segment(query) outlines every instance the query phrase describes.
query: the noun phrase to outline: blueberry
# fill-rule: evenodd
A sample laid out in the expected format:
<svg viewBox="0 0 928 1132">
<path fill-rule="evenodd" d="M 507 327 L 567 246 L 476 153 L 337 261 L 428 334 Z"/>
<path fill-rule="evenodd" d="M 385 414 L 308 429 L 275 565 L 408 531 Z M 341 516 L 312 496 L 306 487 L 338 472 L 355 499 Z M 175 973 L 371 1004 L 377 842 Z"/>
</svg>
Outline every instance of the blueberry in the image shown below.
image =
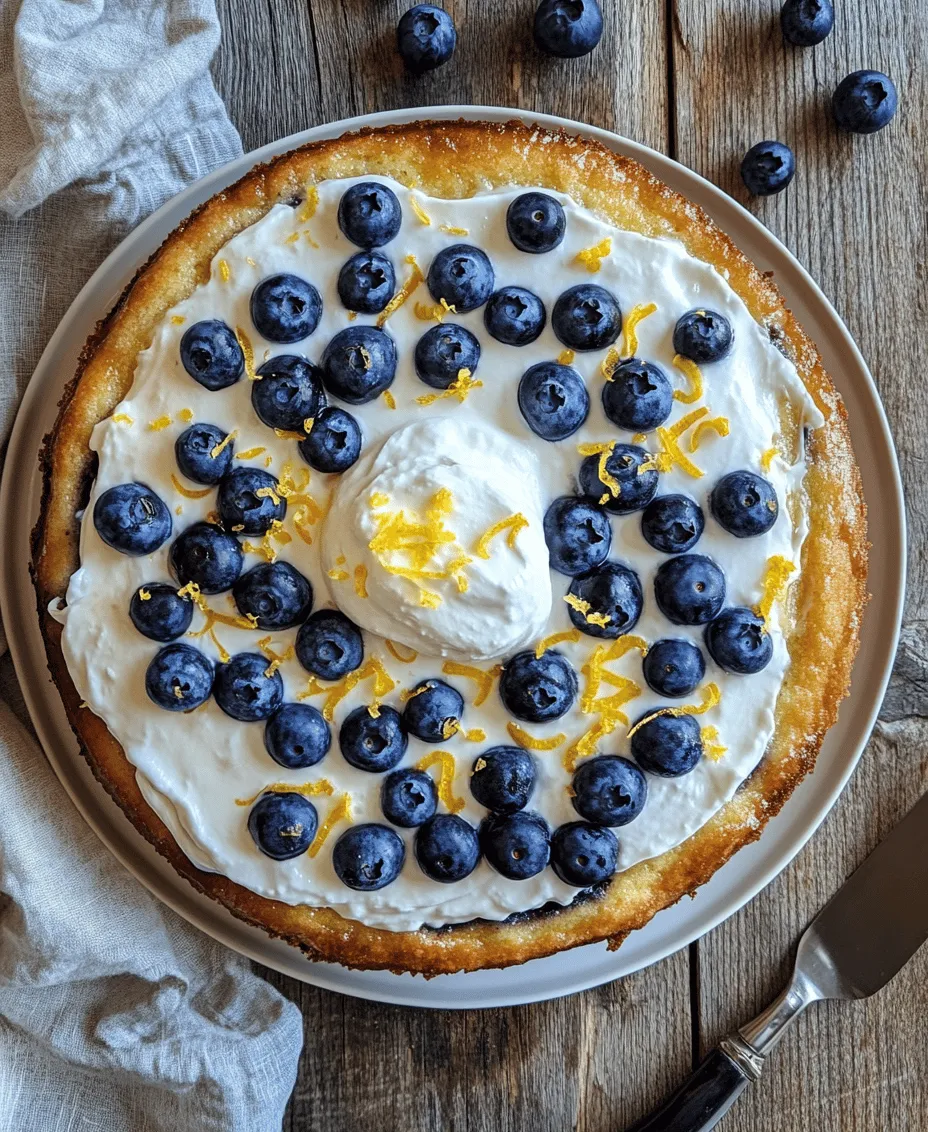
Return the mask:
<svg viewBox="0 0 928 1132">
<path fill-rule="evenodd" d="M 690 773 L 699 761 L 703 752 L 700 724 L 694 715 L 656 715 L 648 720 L 647 713 L 642 718 L 647 720 L 633 734 L 630 741 L 631 753 L 638 764 L 647 772 L 663 777 L 675 777 Z"/>
<path fill-rule="evenodd" d="M 320 712 L 309 704 L 299 703 L 283 703 L 267 721 L 264 734 L 264 746 L 275 762 L 289 769 L 301 769 L 316 765 L 324 758 L 331 745 L 331 732 L 328 724 Z"/>
<path fill-rule="evenodd" d="M 605 501 L 601 504 L 610 512 L 621 515 L 629 514 L 642 509 L 652 500 L 657 490 L 659 477 L 657 469 L 652 467 L 642 471 L 642 467 L 650 458 L 650 454 L 644 449 L 636 445 L 616 444 L 605 461 L 605 471 L 619 483 L 619 495 L 613 495 L 611 490 L 599 477 L 600 455 L 587 456 L 581 463 L 579 474 L 580 489 L 591 498 Z"/>
<path fill-rule="evenodd" d="M 757 196 L 764 196 L 776 194 L 786 188 L 793 178 L 795 171 L 795 160 L 792 150 L 785 144 L 775 140 L 765 140 L 756 144 L 747 151 L 741 163 L 741 177 L 750 194 Z"/>
<path fill-rule="evenodd" d="M 750 471 L 741 470 L 729 473 L 717 482 L 710 495 L 710 508 L 714 517 L 726 531 L 738 538 L 754 537 L 766 533 L 776 522 L 778 515 L 778 501 L 774 487 L 768 480 Z"/>
<path fill-rule="evenodd" d="M 589 609 L 585 615 L 569 605 L 568 610 L 572 623 L 583 632 L 598 638 L 613 639 L 632 631 L 641 615 L 643 604 L 642 590 L 639 578 L 635 572 L 618 562 L 608 561 L 573 579 L 568 592 L 589 605 Z M 599 625 L 588 621 L 587 616 L 593 614 L 604 614 L 607 618 L 605 625 Z"/>
<path fill-rule="evenodd" d="M 618 842 L 614 834 L 607 828 L 578 821 L 562 825 L 554 833 L 551 844 L 551 863 L 555 873 L 564 882 L 575 887 L 584 888 L 605 882 L 613 876 L 616 870 L 618 855 Z"/>
<path fill-rule="evenodd" d="M 874 133 L 886 126 L 896 113 L 898 102 L 896 87 L 891 79 L 881 72 L 870 70 L 860 70 L 849 75 L 840 82 L 833 95 L 832 104 L 834 118 L 839 127 L 852 132 L 866 134 Z"/>
<path fill-rule="evenodd" d="M 532 431 L 544 439 L 551 441 L 562 440 L 576 432 L 586 420 L 589 412 L 589 395 L 581 375 L 572 367 L 553 362 L 543 362 L 532 366 L 522 376 L 518 390 L 518 403 L 523 416 Z"/>
<path fill-rule="evenodd" d="M 403 722 L 407 731 L 428 743 L 437 743 L 450 739 L 457 731 L 464 708 L 464 699 L 457 690 L 443 681 L 435 678 L 421 681 L 412 690 L 414 694 L 408 699 L 403 712 Z"/>
<path fill-rule="evenodd" d="M 567 347 L 579 351 L 599 350 L 612 345 L 617 340 L 622 328 L 622 315 L 617 300 L 608 290 L 596 284 L 579 284 L 562 293 L 556 301 L 552 316 L 552 327 L 558 339 Z"/>
<path fill-rule="evenodd" d="M 136 481 L 114 486 L 103 492 L 96 500 L 93 511 L 93 521 L 100 538 L 112 548 L 126 555 L 137 556 L 152 554 L 171 536 L 172 520 L 168 507 L 149 487 Z"/>
<path fill-rule="evenodd" d="M 291 344 L 309 337 L 317 328 L 322 312 L 322 301 L 318 291 L 311 283 L 293 274 L 282 273 L 268 277 L 256 286 L 251 297 L 251 316 L 256 329 L 265 338 L 276 343 Z"/>
<path fill-rule="evenodd" d="M 415 837 L 415 854 L 420 867 L 429 878 L 444 883 L 451 883 L 464 879 L 475 869 L 480 857 L 479 834 L 468 822 L 456 815 L 436 814 L 419 828 Z"/>
<path fill-rule="evenodd" d="M 654 498 L 643 511 L 641 522 L 642 535 L 649 545 L 659 552 L 667 554 L 679 554 L 692 549 L 704 531 L 705 521 L 702 509 L 693 499 L 681 494 L 669 494 Z"/>
<path fill-rule="evenodd" d="M 376 314 L 382 311 L 393 297 L 396 285 L 395 272 L 391 261 L 384 254 L 374 251 L 362 251 L 351 257 L 341 268 L 338 278 L 337 287 L 340 300 L 348 310 L 366 314 Z"/>
<path fill-rule="evenodd" d="M 720 359 L 730 352 L 733 341 L 733 332 L 730 322 L 723 315 L 711 310 L 701 308 L 688 311 L 676 323 L 673 335 L 673 346 L 676 353 L 699 364 L 710 363 Z"/>
<path fill-rule="evenodd" d="M 564 496 L 554 500 L 544 516 L 544 534 L 549 553 L 549 562 L 552 569 L 570 576 L 580 574 L 598 565 L 608 556 L 612 540 L 612 530 L 608 517 L 591 499 Z"/>
<path fill-rule="evenodd" d="M 544 193 L 529 192 L 520 195 L 512 201 L 507 211 L 507 230 L 511 241 L 519 250 L 532 254 L 546 253 L 559 246 L 563 240 L 566 229 L 566 218 L 564 210 L 558 201 Z"/>
<path fill-rule="evenodd" d="M 488 333 L 503 344 L 519 347 L 529 344 L 539 337 L 546 325 L 546 314 L 543 302 L 529 290 L 514 286 L 508 286 L 495 291 L 488 300 L 484 312 L 484 322 Z"/>
<path fill-rule="evenodd" d="M 623 757 L 606 755 L 592 758 L 583 762 L 573 777 L 572 786 L 572 803 L 577 812 L 588 821 L 604 826 L 617 827 L 626 825 L 639 816 L 646 802 L 648 790 L 645 776 L 635 764 Z"/>
<path fill-rule="evenodd" d="M 663 562 L 656 572 L 654 583 L 655 597 L 660 610 L 673 624 L 688 625 L 705 624 L 718 615 L 724 603 L 726 584 L 723 572 L 709 557 L 697 554 L 683 554 Z"/>
<path fill-rule="evenodd" d="M 455 244 L 439 252 L 432 261 L 428 271 L 427 284 L 433 299 L 438 303 L 442 298 L 460 314 L 476 309 L 486 302 L 493 290 L 495 280 L 493 268 L 487 255 L 478 248 L 465 244 Z"/>
<path fill-rule="evenodd" d="M 274 632 L 291 628 L 305 621 L 312 609 L 313 591 L 311 584 L 300 572 L 287 562 L 278 561 L 261 563 L 239 576 L 231 591 L 237 607 L 242 616 L 254 616 L 258 629 Z"/>
<path fill-rule="evenodd" d="M 803 47 L 813 46 L 823 41 L 831 32 L 834 22 L 834 12 L 831 0 L 785 0 L 780 15 L 782 34 L 789 43 Z"/>
<path fill-rule="evenodd" d="M 303 668 L 322 679 L 333 681 L 339 679 L 360 666 L 364 653 L 363 639 L 360 629 L 340 611 L 332 609 L 322 609 L 311 615 L 298 632 L 295 644 L 296 656 Z"/>
<path fill-rule="evenodd" d="M 546 54 L 564 58 L 575 58 L 588 54 L 598 45 L 603 32 L 603 16 L 598 0 L 540 0 L 534 18 L 534 39 L 538 48 Z"/>
<path fill-rule="evenodd" d="M 189 527 L 179 535 L 170 548 L 169 563 L 173 574 L 183 586 L 193 582 L 206 595 L 222 593 L 230 589 L 241 572 L 244 555 L 237 538 L 233 535 L 210 523 L 198 522 Z"/>
<path fill-rule="evenodd" d="M 136 589 L 130 601 L 129 615 L 136 629 L 147 638 L 163 643 L 175 640 L 186 632 L 192 620 L 193 602 L 178 595 L 176 587 L 165 583 L 148 583 Z"/>
<path fill-rule="evenodd" d="M 260 535 L 269 530 L 275 520 L 283 520 L 287 507 L 286 500 L 277 494 L 278 483 L 274 476 L 264 470 L 247 466 L 235 469 L 221 481 L 217 495 L 217 508 L 223 524 L 227 530 L 240 532 L 246 535 Z"/>
<path fill-rule="evenodd" d="M 318 826 L 317 810 L 309 799 L 296 792 L 272 792 L 263 794 L 256 802 L 249 813 L 248 829 L 259 851 L 276 860 L 288 860 L 305 853 L 314 839 Z"/>
<path fill-rule="evenodd" d="M 181 643 L 174 643 L 162 648 L 151 661 L 146 669 L 145 684 L 147 694 L 154 703 L 168 711 L 189 711 L 199 706 L 209 698 L 214 682 L 214 666 L 204 654 L 192 646 Z"/>
<path fill-rule="evenodd" d="M 491 815 L 482 822 L 479 832 L 480 847 L 485 858 L 494 869 L 506 878 L 513 880 L 525 880 L 540 873 L 548 864 L 550 856 L 550 830 L 542 815 L 531 812 L 522 811 L 506 815 Z"/>
<path fill-rule="evenodd" d="M 466 368 L 473 374 L 476 370 L 480 357 L 481 349 L 477 337 L 464 327 L 449 322 L 431 327 L 418 341 L 415 348 L 415 366 L 418 377 L 431 388 L 446 389 L 455 381 L 461 369 Z"/>
<path fill-rule="evenodd" d="M 360 891 L 376 891 L 390 884 L 398 877 L 405 860 L 405 844 L 396 832 L 383 825 L 369 823 L 352 826 L 337 839 L 333 850 L 332 864 L 338 877 L 349 888 Z"/>
<path fill-rule="evenodd" d="M 370 402 L 391 385 L 394 379 L 397 362 L 397 350 L 393 338 L 381 329 L 368 326 L 355 326 L 344 329 L 335 335 L 325 349 L 322 360 L 324 386 L 329 392 L 350 404 L 360 405 Z"/>
<path fill-rule="evenodd" d="M 241 653 L 233 656 L 228 662 L 218 666 L 213 691 L 217 704 L 228 715 L 241 722 L 251 722 L 265 720 L 272 716 L 283 701 L 283 682 L 279 672 L 275 671 L 268 677 L 269 661 L 261 653 Z"/>
<path fill-rule="evenodd" d="M 608 419 L 620 428 L 634 432 L 648 432 L 660 425 L 668 418 L 673 406 L 673 390 L 664 372 L 656 365 L 633 357 L 622 362 L 613 372 L 612 380 L 604 383 L 602 391 L 602 402 L 604 411 Z"/>
<path fill-rule="evenodd" d="M 547 650 L 539 659 L 532 650 L 518 653 L 505 664 L 499 683 L 500 696 L 507 710 L 518 718 L 530 722 L 543 722 L 560 718 L 572 707 L 576 697 L 578 685 L 576 673 L 564 657 L 557 650 Z"/>
<path fill-rule="evenodd" d="M 361 428 L 356 418 L 346 411 L 336 406 L 328 406 L 317 415 L 308 436 L 297 445 L 303 459 L 316 470 L 325 473 L 341 473 L 353 465 L 360 455 L 362 444 Z"/>
<path fill-rule="evenodd" d="M 669 638 L 660 640 L 650 646 L 643 662 L 643 674 L 648 685 L 656 694 L 671 698 L 679 698 L 689 695 L 701 682 L 705 673 L 705 662 L 701 651 L 695 643 L 687 639 Z"/>
<path fill-rule="evenodd" d="M 398 50 L 406 68 L 414 74 L 419 75 L 434 69 L 448 62 L 451 58 L 455 49 L 457 37 L 455 27 L 450 15 L 440 8 L 426 4 L 418 4 L 403 14 L 397 28 L 397 40 Z"/>
<path fill-rule="evenodd" d="M 471 793 L 478 803 L 493 812 L 503 814 L 513 813 L 524 808 L 534 791 L 536 780 L 536 767 L 534 757 L 523 748 L 512 746 L 496 746 L 485 751 L 474 761 L 470 782 Z"/>
<path fill-rule="evenodd" d="M 183 475 L 194 482 L 206 485 L 216 485 L 230 469 L 234 452 L 234 440 L 230 441 L 213 457 L 213 451 L 221 446 L 228 435 L 214 424 L 196 423 L 187 428 L 175 441 L 175 457 L 179 468 Z"/>
<path fill-rule="evenodd" d="M 315 417 L 325 405 L 325 397 L 319 368 L 301 357 L 294 355 L 280 355 L 270 359 L 258 368 L 257 375 L 260 379 L 252 383 L 251 397 L 253 407 L 260 420 L 270 428 L 302 432 L 305 419 Z"/>
<path fill-rule="evenodd" d="M 192 378 L 209 390 L 216 391 L 236 383 L 244 374 L 244 354 L 233 330 L 225 323 L 219 320 L 206 320 L 193 324 L 183 335 L 180 346 L 180 356 L 183 367 Z"/>
<path fill-rule="evenodd" d="M 367 250 L 383 246 L 394 239 L 399 232 L 402 220 L 402 211 L 397 197 L 388 186 L 369 181 L 356 184 L 345 191 L 340 200 L 338 210 L 338 223 L 344 235 L 354 244 Z"/>
<path fill-rule="evenodd" d="M 730 607 L 723 610 L 719 616 L 707 626 L 705 633 L 706 644 L 712 658 L 718 666 L 729 672 L 740 674 L 753 674 L 765 668 L 772 658 L 773 644 L 764 621 L 753 610 L 742 607 Z"/>
<path fill-rule="evenodd" d="M 373 717 L 367 707 L 363 705 L 351 711 L 342 724 L 339 735 L 339 741 L 343 757 L 350 765 L 360 770 L 375 772 L 390 770 L 404 757 L 408 743 L 407 735 L 400 714 L 390 706 L 380 704 L 378 716 Z"/>
<path fill-rule="evenodd" d="M 438 799 L 436 787 L 430 775 L 423 771 L 407 768 L 400 768 L 387 775 L 381 787 L 381 805 L 384 815 L 392 824 L 405 828 L 413 828 L 421 825 L 436 813 Z"/>
</svg>

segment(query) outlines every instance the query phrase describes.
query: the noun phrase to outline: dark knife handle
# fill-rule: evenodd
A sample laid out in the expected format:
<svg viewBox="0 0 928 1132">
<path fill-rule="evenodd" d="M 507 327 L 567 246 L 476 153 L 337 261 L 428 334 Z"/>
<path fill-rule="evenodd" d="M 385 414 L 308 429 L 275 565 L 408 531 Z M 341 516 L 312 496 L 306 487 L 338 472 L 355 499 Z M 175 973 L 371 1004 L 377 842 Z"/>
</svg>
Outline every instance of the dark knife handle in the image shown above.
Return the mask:
<svg viewBox="0 0 928 1132">
<path fill-rule="evenodd" d="M 730 1055 L 717 1047 L 709 1053 L 685 1084 L 659 1108 L 627 1129 L 627 1132 L 709 1132 L 732 1105 L 752 1078 Z"/>
</svg>

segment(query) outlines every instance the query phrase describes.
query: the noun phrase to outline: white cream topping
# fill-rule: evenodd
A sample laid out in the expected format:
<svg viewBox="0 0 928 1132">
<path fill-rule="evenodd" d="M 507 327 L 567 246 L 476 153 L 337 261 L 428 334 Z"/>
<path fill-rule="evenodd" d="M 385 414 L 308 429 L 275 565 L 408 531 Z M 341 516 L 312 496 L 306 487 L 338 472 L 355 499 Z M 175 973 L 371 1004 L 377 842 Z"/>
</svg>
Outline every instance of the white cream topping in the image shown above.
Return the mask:
<svg viewBox="0 0 928 1132">
<path fill-rule="evenodd" d="M 133 592 L 144 583 L 169 580 L 166 545 L 149 558 L 125 557 L 104 544 L 92 525 L 92 501 L 107 487 L 134 479 L 147 483 L 175 512 L 175 534 L 215 509 L 215 493 L 194 500 L 177 491 L 172 476 L 188 491 L 174 460 L 173 442 L 191 419 L 238 431 L 235 448 L 243 463 L 300 476 L 305 471 L 294 441 L 265 428 L 252 410 L 250 381 L 213 393 L 191 380 L 179 363 L 179 338 L 199 319 L 218 318 L 246 330 L 258 365 L 268 356 L 296 352 L 318 361 L 329 338 L 350 323 L 336 293 L 337 270 L 355 250 L 336 223 L 338 200 L 351 181 L 322 183 L 315 215 L 278 205 L 217 255 L 210 280 L 168 314 L 140 359 L 127 399 L 91 436 L 100 467 L 81 533 L 81 567 L 71 579 L 62 619 L 65 656 L 79 693 L 125 748 L 145 796 L 193 862 L 276 900 L 324 905 L 369 925 L 397 930 L 508 915 L 576 895 L 548 869 L 526 882 L 507 881 L 483 861 L 468 879 L 450 886 L 429 881 L 418 868 L 406 830 L 407 859 L 399 879 L 376 893 L 353 893 L 333 873 L 330 850 L 346 824 L 337 825 L 318 854 L 279 863 L 259 853 L 246 829 L 248 806 L 238 805 L 272 783 L 306 784 L 326 778 L 334 793 L 313 798 L 322 821 L 344 793 L 350 794 L 352 821 L 383 821 L 378 796 L 382 777 L 352 769 L 338 752 L 337 725 L 352 708 L 371 701 L 371 681 L 361 682 L 335 709 L 332 750 L 319 765 L 299 772 L 278 767 L 265 752 L 262 725 L 235 723 L 212 700 L 191 714 L 163 712 L 146 698 L 143 673 L 159 646 L 137 633 L 126 612 Z M 401 708 L 398 691 L 441 673 L 443 655 L 470 660 L 489 672 L 492 659 L 571 627 L 563 600 L 570 580 L 547 570 L 541 518 L 551 499 L 575 491 L 581 443 L 631 440 L 608 422 L 600 406 L 602 352 L 579 354 L 574 362 L 592 394 L 589 420 L 572 438 L 552 445 L 529 432 L 515 403 L 518 378 L 532 363 L 556 358 L 562 349 L 548 325 L 535 344 L 519 349 L 496 343 L 484 330 L 481 311 L 449 317 L 477 334 L 483 351 L 474 377 L 484 382 L 461 403 L 445 397 L 425 407 L 415 399 L 430 391 L 413 372 L 413 346 L 429 324 L 416 316 L 415 303 L 432 305 L 424 283 L 386 323 L 400 354 L 391 411 L 382 399 L 355 409 L 365 437 L 362 458 L 343 478 L 313 474 L 307 490 L 321 506 L 335 493 L 326 523 L 294 523 L 299 509 L 291 504 L 284 526 L 292 541 L 270 544 L 313 582 L 316 609 L 336 604 L 365 628 L 366 655 L 379 657 L 398 686 L 385 700 Z M 637 325 L 638 355 L 661 366 L 682 391 L 689 384 L 673 363 L 672 330 L 679 315 L 696 306 L 712 307 L 732 321 L 736 343 L 729 357 L 703 368 L 705 395 L 693 405 L 676 403 L 669 424 L 702 405 L 730 422 L 729 435 L 705 434 L 690 459 L 706 474 L 696 480 L 676 466 L 661 476 L 660 493 L 684 491 L 703 505 L 708 523 L 695 551 L 710 555 L 726 571 L 728 604 L 756 604 L 769 557 L 781 555 L 798 565 L 806 520 L 788 501 L 799 496 L 805 464 L 774 457 L 767 474 L 781 500 L 780 517 L 767 535 L 741 541 L 725 533 L 708 514 L 708 494 L 725 471 L 757 469 L 779 430 L 781 399 L 810 428 L 822 421 L 798 376 L 717 270 L 691 257 L 680 243 L 617 230 L 557 193 L 569 217 L 565 241 L 544 257 L 520 253 L 507 238 L 506 206 L 522 188 L 452 202 L 414 194 L 431 223 L 418 219 L 406 188 L 390 183 L 404 208 L 401 233 L 387 248 L 402 283 L 410 270 L 403 257 L 413 253 L 425 271 L 438 250 L 462 239 L 486 250 L 498 283 L 528 286 L 551 311 L 558 294 L 573 284 L 593 281 L 615 293 L 625 314 L 638 304 L 656 303 L 657 311 Z M 622 870 L 679 844 L 718 811 L 762 757 L 773 731 L 775 702 L 789 661 L 776 605 L 769 621 L 775 649 L 770 665 L 754 677 L 725 674 L 707 658 L 706 680 L 718 684 L 722 701 L 699 719 L 716 728 L 726 754 L 677 779 L 648 778 L 649 800 L 641 816 L 617 832 Z M 385 572 L 372 560 L 370 493 L 380 492 L 417 514 L 439 488 L 448 488 L 455 503 L 447 521 L 471 558 L 466 593 L 450 579 L 439 583 L 441 602 L 434 610 L 419 604 L 421 585 Z M 249 319 L 249 295 L 261 278 L 288 270 L 312 280 L 324 298 L 322 321 L 311 339 L 286 348 L 261 339 Z M 472 761 L 488 746 L 512 742 L 496 685 L 481 708 L 471 706 L 476 686 L 461 676 L 445 676 L 465 695 L 464 729 L 482 728 L 486 741 L 470 742 L 460 733 L 442 744 L 456 759 L 452 793 L 464 802 L 462 816 L 476 824 L 485 815 L 468 791 Z M 534 737 L 568 736 L 556 750 L 537 752 L 538 783 L 530 805 L 554 826 L 575 819 L 563 753 L 595 720 L 578 706 L 554 724 L 524 726 Z M 652 577 L 664 558 L 645 543 L 636 514 L 613 520 L 613 557 L 638 571 L 646 598 L 636 633 L 650 643 L 668 635 L 701 639 L 700 629 L 671 626 L 655 607 Z M 640 655 L 634 649 L 608 668 L 640 684 L 642 693 L 625 708 L 632 721 L 647 709 L 667 705 L 643 683 Z M 529 522 L 510 543 L 504 532 L 491 541 L 489 560 L 472 555 L 473 541 L 496 521 L 520 511 Z M 217 624 L 214 637 L 228 652 L 253 651 L 264 634 Z M 558 646 L 579 672 L 599 642 L 586 636 Z M 575 255 L 607 237 L 613 242 L 599 272 L 592 276 Z M 293 658 L 280 666 L 288 700 L 306 690 L 307 675 Z M 600 744 L 599 752 L 628 754 L 627 728 L 620 726 Z M 401 664 L 385 647 L 384 636 L 418 650 L 415 661 Z M 411 736 L 405 766 L 434 750 Z M 219 663 L 220 649 L 208 634 L 193 641 Z M 367 566 L 366 600 L 355 591 L 354 568 Z M 282 655 L 296 635 L 275 633 L 269 647 Z M 208 600 L 212 610 L 235 613 L 227 594 Z M 195 612 L 192 632 L 203 629 L 203 615 Z M 245 568 L 262 560 L 249 551 Z"/>
</svg>

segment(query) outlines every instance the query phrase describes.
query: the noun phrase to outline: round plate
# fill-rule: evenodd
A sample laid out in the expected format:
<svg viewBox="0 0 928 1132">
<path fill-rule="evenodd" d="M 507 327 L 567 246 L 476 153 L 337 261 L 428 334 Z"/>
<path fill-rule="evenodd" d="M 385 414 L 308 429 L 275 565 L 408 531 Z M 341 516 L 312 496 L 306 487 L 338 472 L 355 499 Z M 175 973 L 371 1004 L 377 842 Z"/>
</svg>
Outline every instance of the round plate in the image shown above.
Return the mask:
<svg viewBox="0 0 928 1132">
<path fill-rule="evenodd" d="M 325 988 L 373 1000 L 439 1008 L 494 1007 L 547 999 L 593 987 L 644 967 L 685 946 L 742 907 L 790 861 L 820 824 L 853 770 L 874 723 L 887 684 L 898 637 L 904 592 L 905 538 L 902 489 L 891 435 L 874 383 L 855 344 L 834 309 L 798 262 L 756 219 L 710 183 L 659 153 L 610 133 L 563 119 L 497 108 L 451 106 L 398 111 L 345 120 L 299 133 L 240 158 L 190 187 L 151 216 L 108 257 L 83 288 L 50 341 L 26 391 L 10 443 L 0 497 L 0 544 L 4 549 L 0 578 L 0 604 L 15 666 L 34 723 L 50 763 L 77 807 L 105 844 L 147 888 L 186 919 L 236 951 L 283 973 Z M 93 778 L 80 753 L 47 670 L 28 571 L 29 533 L 37 515 L 41 488 L 36 458 L 43 435 L 52 427 L 63 383 L 72 375 L 86 335 L 111 306 L 137 268 L 192 209 L 263 161 L 307 142 L 335 137 L 346 131 L 416 120 L 459 118 L 500 121 L 514 118 L 587 136 L 641 162 L 666 183 L 703 207 L 762 270 L 773 270 L 787 302 L 816 344 L 846 403 L 869 510 L 871 540 L 881 551 L 871 559 L 869 587 L 874 596 L 867 610 L 851 694 L 824 745 L 815 772 L 802 783 L 758 842 L 742 850 L 690 899 L 660 913 L 614 952 L 598 944 L 506 969 L 425 979 L 380 972 L 360 972 L 307 960 L 299 951 L 239 922 L 219 904 L 194 892 L 134 829 Z"/>
</svg>

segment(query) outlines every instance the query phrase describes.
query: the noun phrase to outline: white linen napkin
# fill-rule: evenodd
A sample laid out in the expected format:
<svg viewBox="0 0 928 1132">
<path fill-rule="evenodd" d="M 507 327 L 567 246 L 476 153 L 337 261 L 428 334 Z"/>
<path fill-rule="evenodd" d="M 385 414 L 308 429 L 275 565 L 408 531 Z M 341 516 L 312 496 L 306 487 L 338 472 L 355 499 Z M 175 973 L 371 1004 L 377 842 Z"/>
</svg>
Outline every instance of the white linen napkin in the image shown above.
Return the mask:
<svg viewBox="0 0 928 1132">
<path fill-rule="evenodd" d="M 294 1080 L 303 1031 L 298 1009 L 252 972 L 248 963 L 195 930 L 148 894 L 101 845 L 74 809 L 30 734 L 5 701 L 18 701 L 0 625 L 0 1125 L 3 1132 L 277 1132 Z M 220 38 L 213 0 L 0 0 L 0 459 L 20 394 L 58 320 L 105 253 L 154 208 L 208 170 L 240 154 L 241 144 L 209 77 L 208 66 Z"/>
</svg>

